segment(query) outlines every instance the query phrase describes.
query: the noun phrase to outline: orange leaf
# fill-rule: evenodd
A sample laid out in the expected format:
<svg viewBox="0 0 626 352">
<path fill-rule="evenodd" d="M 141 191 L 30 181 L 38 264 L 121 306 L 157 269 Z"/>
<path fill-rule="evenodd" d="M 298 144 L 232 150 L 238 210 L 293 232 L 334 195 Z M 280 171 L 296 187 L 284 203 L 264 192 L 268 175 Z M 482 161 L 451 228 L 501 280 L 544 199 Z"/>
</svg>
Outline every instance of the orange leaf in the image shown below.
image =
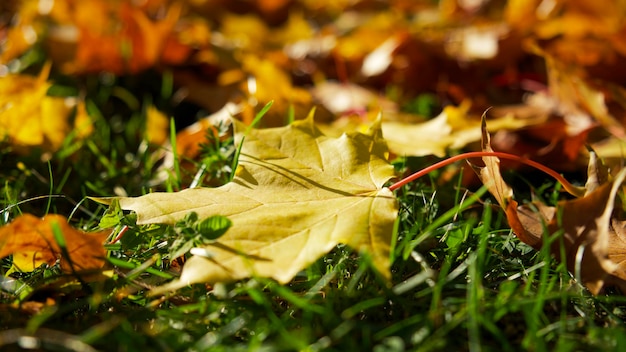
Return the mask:
<svg viewBox="0 0 626 352">
<path fill-rule="evenodd" d="M 68 14 L 54 16 L 63 25 L 75 27 L 79 34 L 77 38 L 71 37 L 67 39 L 75 48 L 75 55 L 72 61 L 64 63 L 63 68 L 66 73 L 81 73 L 103 71 L 108 71 L 118 74 L 129 72 L 134 73 L 150 67 L 159 62 L 166 44 L 170 40 L 182 9 L 180 4 L 174 3 L 164 10 L 160 18 L 155 19 L 144 9 L 126 2 L 117 3 L 101 1 L 92 1 L 88 2 L 77 2 Z M 53 11 L 54 15 L 61 10 Z"/>
<path fill-rule="evenodd" d="M 207 136 L 219 136 L 219 132 L 217 126 L 224 124 L 228 125 L 231 123 L 230 118 L 235 115 L 241 112 L 241 106 L 233 103 L 227 103 L 223 108 L 210 115 L 203 118 L 178 132 L 176 136 L 176 153 L 184 159 L 195 159 L 201 153 L 201 144 L 208 143 Z"/>
<path fill-rule="evenodd" d="M 0 258 L 12 255 L 14 264 L 23 271 L 30 271 L 42 264 L 54 265 L 59 260 L 63 271 L 69 273 L 99 268 L 103 266 L 106 253 L 103 243 L 111 231 L 102 231 L 88 234 L 82 231 L 72 228 L 65 217 L 55 214 L 50 214 L 41 219 L 30 214 L 24 214 L 16 219 L 11 223 L 0 228 Z M 55 239 L 53 229 L 56 224 L 63 236 L 69 258 L 65 257 L 61 248 Z"/>
</svg>

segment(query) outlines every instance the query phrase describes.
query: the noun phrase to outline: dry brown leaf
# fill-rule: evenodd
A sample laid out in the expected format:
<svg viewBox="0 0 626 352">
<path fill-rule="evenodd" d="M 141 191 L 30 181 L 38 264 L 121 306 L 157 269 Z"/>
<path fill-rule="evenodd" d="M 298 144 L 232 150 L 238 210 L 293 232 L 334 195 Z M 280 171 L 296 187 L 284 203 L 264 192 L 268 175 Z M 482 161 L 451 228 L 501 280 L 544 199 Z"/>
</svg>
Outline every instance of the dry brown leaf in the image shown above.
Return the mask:
<svg viewBox="0 0 626 352">
<path fill-rule="evenodd" d="M 43 263 L 53 265 L 59 260 L 63 271 L 69 273 L 101 268 L 103 266 L 106 253 L 103 243 L 110 234 L 109 230 L 92 233 L 88 233 L 72 228 L 65 217 L 55 214 L 49 214 L 42 219 L 30 214 L 24 214 L 9 224 L 0 228 L 0 258 L 13 254 L 13 263 L 20 271 L 31 271 Z M 66 248 L 69 258 L 65 257 L 61 248 L 54 237 L 54 226 L 57 226 L 65 241 Z"/>
<path fill-rule="evenodd" d="M 609 240 L 609 254 L 608 252 L 609 259 L 617 265 L 617 269 L 608 277 L 607 282 L 609 285 L 613 285 L 619 287 L 623 293 L 626 292 L 626 221 L 616 219 L 612 219 Z"/>
<path fill-rule="evenodd" d="M 616 195 L 626 175 L 626 171 L 622 171 L 615 180 L 604 184 L 582 198 L 559 202 L 556 207 L 548 207 L 542 204 L 534 203 L 523 205 L 514 210 L 507 209 L 507 219 L 524 217 L 525 221 L 520 221 L 522 228 L 512 228 L 516 234 L 521 233 L 537 240 L 529 244 L 537 249 L 541 248 L 545 234 L 552 234 L 562 231 L 562 235 L 550 245 L 552 254 L 558 259 L 564 261 L 560 254 L 563 247 L 567 269 L 594 294 L 598 294 L 604 283 L 605 278 L 616 270 L 617 266 L 612 260 L 610 254 L 615 248 L 609 247 L 609 243 L 614 242 L 611 238 L 615 236 L 615 232 L 610 230 L 614 205 Z"/>
<path fill-rule="evenodd" d="M 477 173 L 481 181 L 485 184 L 489 191 L 496 199 L 496 200 L 503 209 L 507 209 L 509 200 L 510 202 L 513 197 L 513 191 L 506 183 L 503 179 L 500 172 L 500 160 L 496 157 L 482 157 L 485 166 L 480 168 L 473 166 Z M 493 152 L 490 142 L 490 136 L 487 130 L 485 114 L 483 114 L 481 124 L 482 138 L 481 143 L 482 151 L 487 152 Z"/>
<path fill-rule="evenodd" d="M 483 158 L 486 166 L 480 170 L 479 176 L 504 209 L 510 226 L 519 239 L 539 251 L 544 244 L 545 239 L 560 233 L 550 244 L 550 251 L 558 259 L 565 262 L 569 271 L 595 295 L 605 286 L 605 278 L 610 277 L 613 284 L 619 284 L 619 274 L 626 278 L 622 271 L 617 271 L 616 276 L 612 275 L 618 267 L 614 260 L 624 260 L 617 252 L 624 246 L 615 245 L 617 235 L 611 224 L 616 195 L 626 177 L 626 170 L 622 170 L 613 181 L 608 181 L 608 172 L 594 156 L 590 159 L 588 180 L 584 197 L 566 201 L 561 201 L 554 207 L 537 202 L 520 205 L 512 199 L 512 190 L 501 177 L 499 169 L 499 161 L 497 157 Z M 489 135 L 484 131 L 483 151 L 492 151 L 489 142 Z M 564 252 L 565 258 L 561 257 Z"/>
<path fill-rule="evenodd" d="M 604 94 L 587 83 L 580 73 L 575 70 L 564 65 L 555 59 L 546 54 L 545 56 L 549 81 L 549 89 L 551 94 L 557 101 L 557 110 L 563 116 L 565 121 L 570 125 L 573 130 L 580 131 L 588 128 L 593 122 L 597 122 L 613 134 L 619 137 L 624 137 L 626 133 L 623 126 L 609 112 L 605 102 Z"/>
<path fill-rule="evenodd" d="M 569 171 L 578 170 L 584 166 L 584 162 L 579 162 L 581 153 L 584 153 L 584 146 L 587 141 L 591 128 L 576 134 L 572 135 L 567 132 L 568 126 L 560 119 L 551 119 L 544 123 L 515 130 L 502 130 L 493 135 L 492 146 L 499 151 L 519 155 L 525 156 L 559 171 Z"/>
</svg>

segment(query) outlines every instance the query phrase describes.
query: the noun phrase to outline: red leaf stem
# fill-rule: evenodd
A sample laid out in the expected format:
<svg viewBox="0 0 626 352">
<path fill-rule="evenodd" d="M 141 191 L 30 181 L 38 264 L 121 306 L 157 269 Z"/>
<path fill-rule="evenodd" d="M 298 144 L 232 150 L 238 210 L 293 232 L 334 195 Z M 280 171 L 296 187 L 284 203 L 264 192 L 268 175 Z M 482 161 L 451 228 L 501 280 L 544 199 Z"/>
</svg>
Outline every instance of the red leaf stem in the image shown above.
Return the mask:
<svg viewBox="0 0 626 352">
<path fill-rule="evenodd" d="M 561 175 L 548 167 L 539 163 L 516 155 L 500 152 L 468 152 L 451 157 L 422 169 L 390 186 L 389 189 L 393 191 L 435 170 L 458 161 L 461 160 L 482 157 L 500 157 L 498 158 L 517 161 L 535 168 L 549 175 L 561 183 L 566 191 L 574 196 L 579 197 L 583 195 L 584 189 L 574 186 Z"/>
</svg>

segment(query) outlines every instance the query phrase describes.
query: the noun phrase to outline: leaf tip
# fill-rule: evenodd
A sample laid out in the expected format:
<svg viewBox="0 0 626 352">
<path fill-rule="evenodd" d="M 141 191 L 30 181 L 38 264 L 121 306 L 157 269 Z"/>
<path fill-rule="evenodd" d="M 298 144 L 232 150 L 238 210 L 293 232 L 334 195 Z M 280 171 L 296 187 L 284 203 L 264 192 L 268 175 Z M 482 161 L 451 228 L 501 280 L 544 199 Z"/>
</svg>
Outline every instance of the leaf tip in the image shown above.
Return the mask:
<svg viewBox="0 0 626 352">
<path fill-rule="evenodd" d="M 314 116 L 316 111 L 316 107 L 314 106 L 313 106 L 307 115 L 308 116 L 304 119 L 311 122 L 312 124 L 314 121 Z"/>
</svg>

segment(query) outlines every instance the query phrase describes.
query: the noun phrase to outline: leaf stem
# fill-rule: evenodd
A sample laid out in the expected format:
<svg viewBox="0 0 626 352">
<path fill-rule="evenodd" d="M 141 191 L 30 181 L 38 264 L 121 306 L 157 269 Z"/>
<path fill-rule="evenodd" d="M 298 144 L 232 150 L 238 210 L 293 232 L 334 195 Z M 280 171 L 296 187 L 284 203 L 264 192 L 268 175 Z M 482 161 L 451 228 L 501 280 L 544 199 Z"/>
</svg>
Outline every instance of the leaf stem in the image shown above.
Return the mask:
<svg viewBox="0 0 626 352">
<path fill-rule="evenodd" d="M 562 184 L 564 189 L 569 193 L 577 197 L 583 196 L 584 189 L 574 186 L 561 175 L 548 167 L 539 163 L 516 155 L 500 152 L 468 152 L 451 157 L 422 169 L 407 177 L 391 185 L 389 189 L 393 191 L 435 170 L 458 161 L 461 160 L 482 157 L 497 157 L 504 159 L 513 160 L 533 167 L 547 174 L 555 179 Z"/>
</svg>

